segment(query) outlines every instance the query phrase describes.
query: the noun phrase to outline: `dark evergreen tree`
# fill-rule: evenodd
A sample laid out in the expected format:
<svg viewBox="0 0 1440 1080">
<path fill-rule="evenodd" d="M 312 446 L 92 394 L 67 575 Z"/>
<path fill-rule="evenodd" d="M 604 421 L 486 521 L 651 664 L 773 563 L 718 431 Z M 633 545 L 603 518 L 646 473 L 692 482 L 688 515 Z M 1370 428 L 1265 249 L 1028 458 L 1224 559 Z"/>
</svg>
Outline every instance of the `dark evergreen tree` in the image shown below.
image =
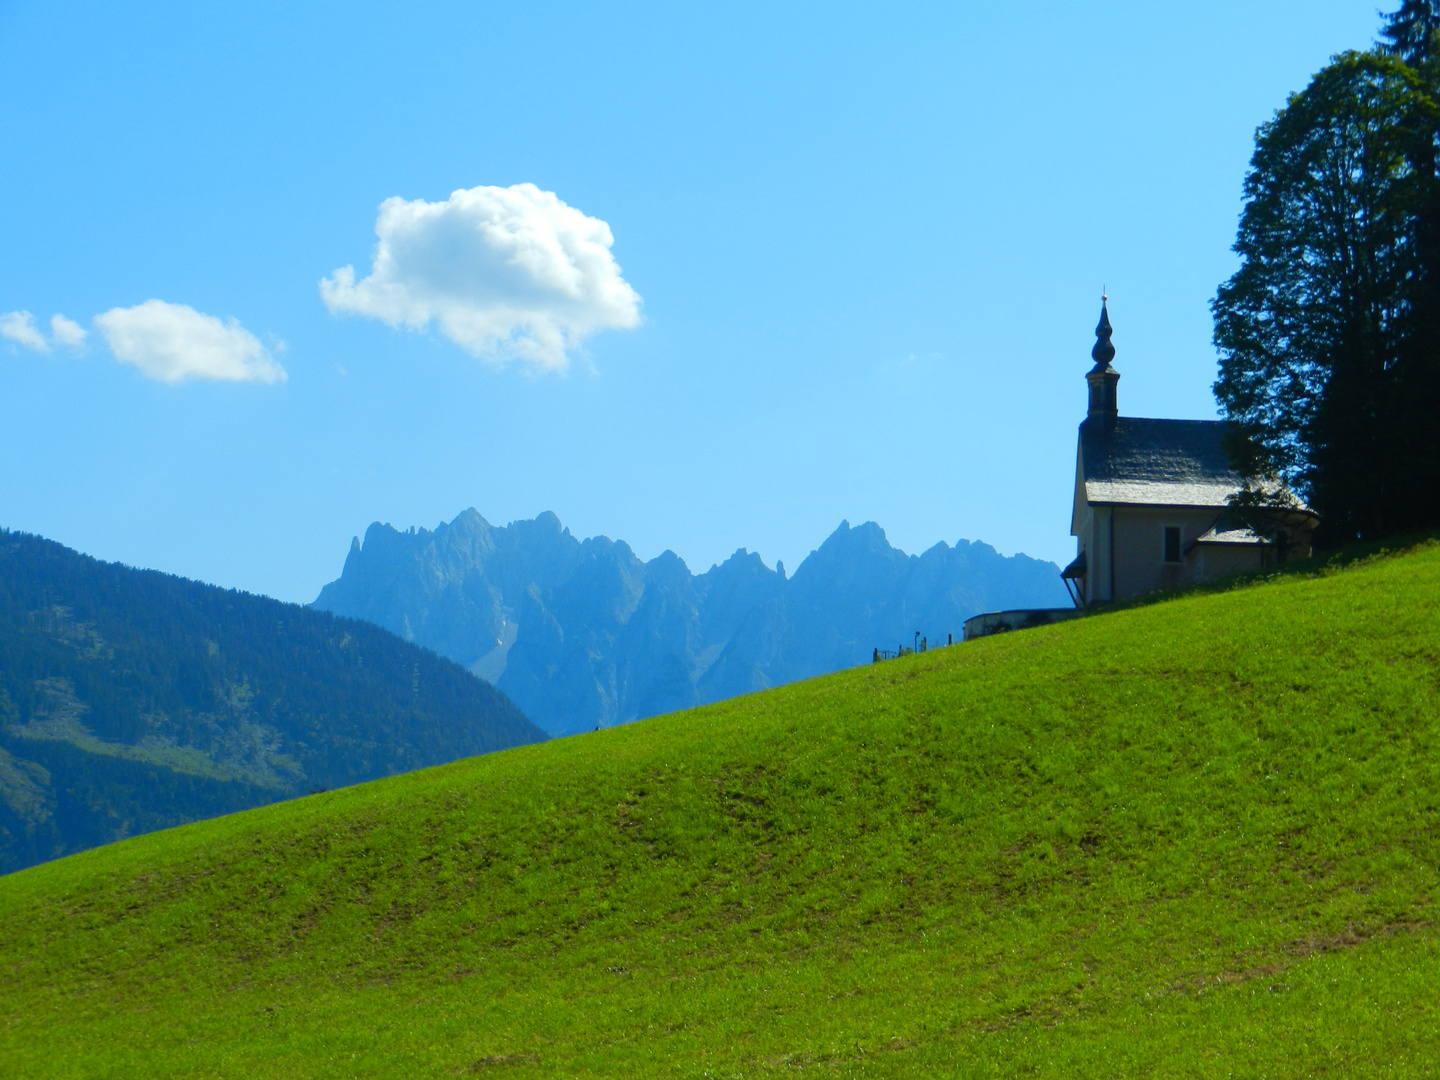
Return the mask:
<svg viewBox="0 0 1440 1080">
<path fill-rule="evenodd" d="M 1404 321 L 1395 377 L 1394 431 L 1406 448 L 1395 483 L 1412 493 L 1417 512 L 1407 515 L 1409 524 L 1432 528 L 1440 526 L 1440 508 L 1433 493 L 1440 490 L 1440 114 L 1433 110 L 1414 119 L 1422 135 L 1417 139 L 1414 166 L 1422 191 L 1417 208 L 1415 235 L 1417 266 L 1410 307 Z M 1383 51 L 1404 61 L 1420 79 L 1430 102 L 1440 102 L 1440 0 L 1404 0 L 1399 10 L 1388 17 L 1381 33 Z"/>
<path fill-rule="evenodd" d="M 1292 483 L 1321 515 L 1330 538 L 1377 535 L 1422 524 L 1436 507 L 1422 507 L 1416 491 L 1414 410 L 1402 409 L 1405 372 L 1423 280 L 1418 233 L 1434 175 L 1419 167 L 1433 149 L 1436 108 L 1417 72 L 1396 56 L 1350 52 L 1336 58 L 1258 132 L 1236 247 L 1244 262 L 1213 301 L 1221 365 L 1215 392 L 1233 426 L 1237 464 L 1249 475 L 1277 473 Z"/>
<path fill-rule="evenodd" d="M 1382 49 L 1389 54 L 1397 56 L 1413 67 L 1419 67 L 1435 56 L 1435 37 L 1440 28 L 1440 0 L 1403 0 L 1400 9 L 1387 17 L 1380 34 L 1384 42 Z"/>
</svg>

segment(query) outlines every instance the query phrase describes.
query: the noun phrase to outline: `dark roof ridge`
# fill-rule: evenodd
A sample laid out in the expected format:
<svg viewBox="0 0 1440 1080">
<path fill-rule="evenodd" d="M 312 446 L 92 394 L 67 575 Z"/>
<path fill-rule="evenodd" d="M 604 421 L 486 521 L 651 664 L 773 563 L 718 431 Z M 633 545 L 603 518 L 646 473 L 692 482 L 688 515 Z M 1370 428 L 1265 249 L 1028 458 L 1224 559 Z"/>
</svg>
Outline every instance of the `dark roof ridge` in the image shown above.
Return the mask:
<svg viewBox="0 0 1440 1080">
<path fill-rule="evenodd" d="M 1123 424 L 1129 422 L 1176 424 L 1191 424 L 1222 425 L 1226 422 L 1221 419 L 1201 419 L 1179 418 L 1145 417 L 1123 415 L 1118 417 L 1114 423 Z M 1082 423 L 1088 422 L 1091 418 L 1087 417 Z"/>
</svg>

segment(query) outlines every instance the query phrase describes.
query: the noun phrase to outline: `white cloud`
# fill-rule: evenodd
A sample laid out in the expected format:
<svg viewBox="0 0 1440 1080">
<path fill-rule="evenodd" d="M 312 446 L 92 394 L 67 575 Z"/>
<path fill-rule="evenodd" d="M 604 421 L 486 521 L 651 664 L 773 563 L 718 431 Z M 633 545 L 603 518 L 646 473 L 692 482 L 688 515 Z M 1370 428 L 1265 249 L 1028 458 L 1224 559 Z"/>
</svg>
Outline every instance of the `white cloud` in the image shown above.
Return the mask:
<svg viewBox="0 0 1440 1080">
<path fill-rule="evenodd" d="M 60 314 L 55 314 L 51 320 L 51 331 L 53 341 L 59 345 L 75 348 L 82 347 L 88 335 L 86 330 L 77 323 Z"/>
<path fill-rule="evenodd" d="M 612 255 L 613 236 L 608 225 L 564 203 L 556 195 L 527 183 L 506 188 L 487 186 L 455 191 L 444 203 L 391 197 L 381 204 L 375 228 L 378 242 L 371 273 L 357 283 L 353 267 L 344 267 L 320 282 L 321 297 L 332 312 L 375 317 L 394 327 L 424 328 L 434 319 L 443 334 L 477 358 L 500 361 L 516 357 L 540 370 L 565 370 L 569 352 L 598 330 L 637 327 L 641 297 L 624 279 Z"/>
<path fill-rule="evenodd" d="M 50 324 L 52 336 L 48 340 L 36 325 L 34 317 L 30 312 L 24 310 L 0 314 L 0 336 L 37 352 L 48 353 L 56 346 L 81 348 L 88 334 L 80 325 L 60 314 L 53 315 Z"/>
<path fill-rule="evenodd" d="M 50 344 L 36 327 L 33 315 L 28 311 L 14 311 L 0 315 L 0 336 L 37 352 L 49 352 Z"/>
<path fill-rule="evenodd" d="M 204 379 L 276 383 L 288 377 L 269 351 L 233 318 L 224 321 L 186 306 L 152 299 L 134 307 L 113 309 L 95 317 L 95 322 L 117 360 L 137 366 L 143 374 L 161 381 L 174 383 L 190 379 Z"/>
</svg>

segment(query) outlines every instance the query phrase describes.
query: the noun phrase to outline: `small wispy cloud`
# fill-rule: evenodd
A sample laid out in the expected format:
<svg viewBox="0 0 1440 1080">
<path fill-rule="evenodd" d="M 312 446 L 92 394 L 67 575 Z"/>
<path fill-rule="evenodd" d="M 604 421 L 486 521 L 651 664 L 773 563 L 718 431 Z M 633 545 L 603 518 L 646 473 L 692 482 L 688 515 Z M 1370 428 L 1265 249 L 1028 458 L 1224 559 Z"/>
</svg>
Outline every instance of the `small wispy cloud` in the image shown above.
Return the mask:
<svg viewBox="0 0 1440 1080">
<path fill-rule="evenodd" d="M 288 376 L 263 344 L 234 318 L 223 320 L 197 311 L 189 306 L 152 299 L 131 308 L 114 308 L 93 319 L 117 360 L 134 366 L 148 377 L 171 384 L 194 379 L 272 383 L 284 381 Z"/>
<path fill-rule="evenodd" d="M 608 224 L 566 204 L 553 193 L 526 183 L 507 187 L 484 186 L 456 191 L 444 202 L 390 198 L 381 204 L 375 228 L 378 242 L 370 274 L 357 281 L 353 267 L 345 266 L 320 282 L 321 296 L 330 311 L 376 318 L 393 327 L 423 329 L 434 321 L 443 335 L 478 359 L 501 362 L 515 358 L 540 371 L 564 371 L 571 352 L 597 331 L 639 326 L 641 297 L 624 279 L 611 251 L 613 236 Z"/>
<path fill-rule="evenodd" d="M 80 325 L 60 314 L 55 314 L 50 321 L 51 334 L 48 339 L 37 325 L 34 316 L 28 311 L 21 310 L 0 314 L 0 336 L 24 347 L 40 353 L 49 353 L 56 347 L 83 348 L 88 334 Z"/>
<path fill-rule="evenodd" d="M 88 336 L 87 331 L 76 322 L 56 313 L 51 320 L 52 339 L 58 345 L 75 348 L 82 348 Z"/>
<path fill-rule="evenodd" d="M 28 311 L 13 311 L 0 316 L 0 336 L 25 347 L 40 352 L 49 352 L 50 346 L 42 333 L 37 329 L 33 315 Z"/>
</svg>

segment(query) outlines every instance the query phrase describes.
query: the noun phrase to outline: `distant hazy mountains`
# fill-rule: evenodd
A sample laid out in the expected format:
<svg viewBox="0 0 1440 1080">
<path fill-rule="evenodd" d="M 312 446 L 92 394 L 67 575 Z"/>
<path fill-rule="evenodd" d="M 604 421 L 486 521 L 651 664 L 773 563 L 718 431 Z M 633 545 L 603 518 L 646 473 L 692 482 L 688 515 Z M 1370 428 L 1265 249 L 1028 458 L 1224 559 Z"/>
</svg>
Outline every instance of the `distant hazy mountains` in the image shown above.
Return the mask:
<svg viewBox="0 0 1440 1080">
<path fill-rule="evenodd" d="M 130 835 L 545 738 L 507 698 L 458 666 L 373 625 L 167 575 L 103 563 L 37 537 L 0 530 L 0 873 Z"/>
<path fill-rule="evenodd" d="M 743 549 L 698 577 L 671 551 L 642 563 L 625 543 L 601 537 L 578 541 L 552 513 L 495 528 L 472 508 L 438 529 L 401 532 L 377 522 L 353 542 L 340 578 L 324 587 L 313 607 L 379 624 L 464 665 L 499 687 L 551 735 L 568 734 L 705 703 L 866 662 L 874 649 L 910 645 L 917 630 L 934 645 L 959 634 L 965 618 L 987 610 L 1068 605 L 1057 565 L 1023 556 L 1004 557 L 982 542 L 939 543 L 918 557 L 892 548 L 878 524 L 842 525 L 788 578 Z"/>
</svg>

